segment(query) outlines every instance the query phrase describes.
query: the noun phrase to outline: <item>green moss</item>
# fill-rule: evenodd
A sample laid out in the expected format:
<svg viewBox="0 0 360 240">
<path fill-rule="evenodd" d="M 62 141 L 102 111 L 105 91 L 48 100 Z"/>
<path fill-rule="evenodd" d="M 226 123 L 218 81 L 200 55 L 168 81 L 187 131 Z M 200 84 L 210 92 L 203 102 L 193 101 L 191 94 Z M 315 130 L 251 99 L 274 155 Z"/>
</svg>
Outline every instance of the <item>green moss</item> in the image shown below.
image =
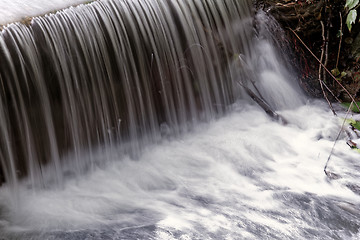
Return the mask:
<svg viewBox="0 0 360 240">
<path fill-rule="evenodd" d="M 360 131 L 360 121 L 357 121 L 353 119 L 347 119 L 346 122 L 352 125 L 352 126 Z"/>
<path fill-rule="evenodd" d="M 360 130 L 360 122 L 355 122 L 357 123 L 353 124 L 353 127 L 359 130 Z"/>
<path fill-rule="evenodd" d="M 351 110 L 352 111 L 358 113 L 360 113 L 360 112 L 356 105 L 354 104 L 353 103 Z M 348 109 L 349 108 L 351 103 L 347 102 L 344 102 L 340 104 L 342 105 L 342 106 Z M 360 106 L 360 102 L 357 102 L 357 105 Z"/>
</svg>

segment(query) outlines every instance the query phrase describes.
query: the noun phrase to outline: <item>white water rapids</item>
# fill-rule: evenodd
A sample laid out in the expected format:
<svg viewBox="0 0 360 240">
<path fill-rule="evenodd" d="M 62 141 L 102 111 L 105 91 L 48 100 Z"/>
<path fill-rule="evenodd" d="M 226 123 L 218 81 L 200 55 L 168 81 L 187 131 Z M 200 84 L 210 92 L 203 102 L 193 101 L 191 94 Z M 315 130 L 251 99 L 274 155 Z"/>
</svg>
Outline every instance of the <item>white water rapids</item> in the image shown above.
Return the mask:
<svg viewBox="0 0 360 240">
<path fill-rule="evenodd" d="M 272 120 L 256 105 L 250 104 L 248 100 L 239 100 L 227 116 L 212 122 L 198 125 L 195 131 L 178 138 L 164 139 L 160 144 L 148 146 L 136 161 L 115 151 L 111 157 L 114 161 L 81 177 L 68 177 L 62 190 L 54 188 L 35 191 L 27 188 L 26 181 L 19 187 L 19 202 L 14 201 L 11 188 L 4 187 L 0 189 L 1 214 L 3 218 L 0 224 L 3 233 L 7 238 L 22 239 L 264 239 L 300 239 L 304 238 L 335 239 L 358 237 L 360 196 L 356 193 L 359 176 L 358 153 L 352 151 L 346 144 L 344 134 L 337 143 L 328 168 L 342 178 L 328 181 L 323 169 L 342 123 L 341 119 L 333 116 L 324 102 L 311 100 L 290 109 L 278 112 L 289 122 L 285 125 Z M 270 61 L 275 55 L 265 40 L 258 51 L 263 53 L 259 60 L 266 66 L 260 75 L 263 80 L 271 81 L 274 89 L 281 90 L 268 101 L 280 102 L 285 98 L 299 104 L 299 96 L 293 91 L 291 95 L 285 94 L 290 91 L 279 62 Z M 100 150 L 95 157 L 100 161 L 105 155 Z"/>
<path fill-rule="evenodd" d="M 244 102 L 237 102 L 231 114 L 215 122 L 198 126 L 196 131 L 178 139 L 164 140 L 161 144 L 147 148 L 137 162 L 114 154 L 116 161 L 81 178 L 68 180 L 63 190 L 51 189 L 33 192 L 22 185 L 19 209 L 9 216 L 10 223 L 3 220 L 0 225 L 12 233 L 8 236 L 21 236 L 20 239 L 261 239 L 301 239 L 308 236 L 326 239 L 358 237 L 360 196 L 351 191 L 346 185 L 353 184 L 358 180 L 358 153 L 352 152 L 343 140 L 338 141 L 329 168 L 343 178 L 329 181 L 323 172 L 323 168 L 335 140 L 340 123 L 338 118 L 332 116 L 323 102 L 312 101 L 298 108 L 280 112 L 290 122 L 286 125 L 274 122 L 257 107 Z M 14 210 L 15 206 L 9 189 L 3 188 L 0 193 L 0 201 Z"/>
</svg>

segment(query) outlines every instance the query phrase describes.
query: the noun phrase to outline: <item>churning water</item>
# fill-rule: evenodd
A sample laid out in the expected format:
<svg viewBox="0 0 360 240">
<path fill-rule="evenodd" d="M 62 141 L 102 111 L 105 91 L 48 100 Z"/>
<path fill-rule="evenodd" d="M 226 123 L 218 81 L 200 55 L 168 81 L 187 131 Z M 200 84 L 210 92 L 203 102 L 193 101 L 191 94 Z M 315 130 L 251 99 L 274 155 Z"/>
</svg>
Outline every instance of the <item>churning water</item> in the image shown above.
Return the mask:
<svg viewBox="0 0 360 240">
<path fill-rule="evenodd" d="M 341 175 L 341 179 L 328 181 L 322 170 L 331 149 L 340 124 L 323 102 L 312 102 L 292 110 L 287 110 L 280 112 L 290 123 L 285 126 L 273 121 L 257 107 L 246 102 L 240 101 L 234 105 L 231 113 L 215 122 L 198 125 L 195 131 L 177 139 L 165 140 L 160 144 L 147 147 L 137 161 L 113 153 L 113 162 L 79 178 L 68 178 L 63 189 L 46 189 L 35 192 L 24 184 L 20 188 L 20 204 L 16 206 L 11 197 L 11 188 L 1 188 L 0 198 L 2 205 L 2 231 L 11 232 L 7 237 L 18 239 L 306 239 L 349 239 L 358 237 L 360 197 L 349 189 L 347 185 L 356 184 L 359 178 L 358 153 L 353 153 L 342 140 L 337 143 L 335 153 L 330 162 L 331 171 Z M 104 158 L 100 152 L 98 158 Z"/>
<path fill-rule="evenodd" d="M 0 102 L 0 159 L 7 182 L 0 188 L 0 239 L 274 239 L 359 239 L 360 215 L 360 198 L 358 153 L 351 151 L 346 144 L 344 133 L 336 143 L 329 165 L 329 170 L 337 175 L 337 179 L 329 180 L 322 171 L 343 122 L 331 113 L 322 101 L 306 100 L 296 85 L 294 74 L 287 63 L 281 31 L 276 23 L 262 11 L 253 17 L 248 3 L 236 1 L 99 1 L 98 2 L 85 8 L 72 9 L 47 18 L 34 19 L 29 29 L 17 24 L 3 30 L 0 45 L 8 69 L 0 68 L 2 88 Z M 248 95 L 251 91 L 285 119 L 286 125 L 270 117 Z M 17 171 L 23 171 L 28 177 L 19 178 Z M 84 26 L 92 27 L 90 36 Z M 67 143 L 60 144 L 60 139 L 66 139 Z M 255 29 L 250 25 L 255 18 Z M 21 136 L 25 139 L 13 139 Z"/>
</svg>

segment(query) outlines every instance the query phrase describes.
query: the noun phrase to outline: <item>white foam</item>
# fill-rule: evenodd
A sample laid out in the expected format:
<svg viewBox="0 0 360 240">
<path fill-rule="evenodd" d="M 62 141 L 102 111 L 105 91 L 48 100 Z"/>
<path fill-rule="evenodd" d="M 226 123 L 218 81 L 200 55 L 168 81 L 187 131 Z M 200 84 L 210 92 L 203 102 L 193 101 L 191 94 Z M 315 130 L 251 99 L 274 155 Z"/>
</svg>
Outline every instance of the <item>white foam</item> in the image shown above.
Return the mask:
<svg viewBox="0 0 360 240">
<path fill-rule="evenodd" d="M 197 131 L 180 139 L 165 141 L 160 145 L 148 147 L 138 161 L 133 161 L 124 156 L 105 167 L 78 179 L 68 179 L 65 188 L 61 190 L 43 190 L 34 194 L 24 186 L 21 192 L 19 208 L 13 206 L 10 191 L 6 188 L 0 189 L 0 201 L 10 213 L 5 224 L 7 229 L 46 231 L 91 228 L 101 225 L 135 227 L 153 223 L 159 227 L 158 239 L 171 239 L 175 238 L 160 229 L 173 229 L 185 233 L 183 239 L 202 233 L 206 229 L 205 233 L 222 234 L 230 239 L 237 236 L 248 237 L 255 234 L 247 229 L 254 225 L 269 229 L 280 236 L 291 236 L 295 233 L 300 234 L 302 228 L 307 228 L 322 220 L 314 218 L 314 222 L 293 216 L 287 202 L 278 197 L 290 194 L 311 195 L 315 199 L 334 199 L 340 203 L 360 204 L 360 198 L 344 185 L 350 182 L 356 182 L 349 173 L 353 167 L 351 159 L 355 159 L 359 156 L 350 150 L 343 139 L 338 141 L 330 167 L 337 170 L 343 179 L 338 181 L 328 181 L 324 175 L 323 168 L 332 147 L 340 125 L 339 121 L 323 108 L 322 103 L 315 103 L 281 113 L 290 123 L 283 125 L 273 121 L 255 106 L 240 102 L 232 114 L 213 123 L 200 125 Z M 298 208 L 299 214 L 307 214 L 307 210 Z"/>
</svg>

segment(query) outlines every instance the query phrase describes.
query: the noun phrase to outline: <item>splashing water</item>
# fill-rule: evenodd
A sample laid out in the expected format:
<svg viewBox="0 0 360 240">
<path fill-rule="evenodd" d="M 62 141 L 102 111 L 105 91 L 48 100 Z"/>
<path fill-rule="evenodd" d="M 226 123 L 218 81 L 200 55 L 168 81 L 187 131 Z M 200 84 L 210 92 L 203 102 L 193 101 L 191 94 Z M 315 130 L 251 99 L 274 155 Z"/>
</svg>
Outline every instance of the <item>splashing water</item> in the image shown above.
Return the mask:
<svg viewBox="0 0 360 240">
<path fill-rule="evenodd" d="M 242 93 L 241 87 L 231 89 L 239 99 L 230 105 L 222 118 L 197 118 L 210 120 L 206 122 L 194 122 L 191 130 L 177 135 L 173 133 L 174 126 L 168 123 L 162 125 L 163 137 L 145 143 L 135 161 L 130 151 L 123 151 L 125 142 L 114 142 L 114 147 L 107 144 L 92 147 L 90 151 L 79 149 L 62 156 L 61 167 L 63 182 L 62 187 L 57 187 L 52 164 L 40 167 L 42 178 L 48 180 L 44 188 L 35 188 L 32 178 L 22 180 L 17 186 L 17 201 L 14 201 L 14 185 L 8 184 L 0 187 L 0 238 L 11 239 L 265 239 L 330 239 L 359 238 L 359 206 L 360 200 L 357 184 L 359 177 L 358 153 L 350 151 L 342 137 L 337 143 L 329 168 L 342 178 L 330 181 L 324 176 L 323 169 L 341 125 L 341 121 L 332 115 L 324 102 L 312 100 L 306 101 L 296 86 L 292 72 L 270 33 L 274 31 L 273 20 L 260 11 L 255 18 L 258 23 L 257 31 L 250 41 L 255 48 L 242 47 L 240 56 L 232 62 L 229 75 L 258 93 L 288 121 L 286 125 L 276 122 Z M 105 164 L 93 164 L 91 170 L 75 175 L 73 162 L 78 158 L 90 158 Z M 212 104 L 203 102 L 202 108 L 210 111 Z M 204 92 L 203 99 L 209 92 Z"/>
<path fill-rule="evenodd" d="M 188 132 L 198 121 L 209 121 L 224 114 L 228 105 L 237 98 L 233 93 L 235 77 L 230 75 L 228 69 L 233 55 L 240 52 L 250 57 L 252 30 L 252 11 L 248 1 L 182 1 L 178 0 L 164 1 L 157 0 L 123 1 L 100 1 L 70 9 L 44 17 L 33 18 L 30 26 L 16 23 L 8 26 L 2 32 L 0 40 L 0 79 L 2 83 L 2 94 L 0 100 L 0 144 L 0 159 L 6 181 L 17 188 L 19 176 L 29 175 L 34 187 L 45 187 L 50 181 L 43 170 L 44 162 L 52 166 L 49 170 L 60 187 L 63 183 L 64 173 L 61 162 L 68 152 L 74 152 L 71 169 L 74 175 L 80 175 L 99 164 L 103 164 L 106 160 L 100 162 L 92 157 L 94 146 L 104 146 L 104 154 L 110 154 L 111 148 L 120 146 L 135 159 L 143 146 L 160 140 L 162 135 L 176 136 Z"/>
<path fill-rule="evenodd" d="M 319 237 L 323 239 L 358 237 L 360 197 L 345 186 L 356 183 L 359 176 L 356 172 L 358 154 L 350 151 L 343 140 L 338 142 L 331 166 L 343 178 L 336 181 L 328 181 L 323 173 L 323 167 L 337 133 L 339 123 L 323 102 L 312 102 L 302 107 L 280 112 L 290 123 L 285 126 L 273 121 L 256 106 L 241 101 L 234 105 L 232 113 L 216 122 L 198 125 L 197 130 L 186 136 L 146 148 L 137 162 L 125 156 L 119 157 L 115 152 L 113 157 L 115 161 L 77 179 L 68 179 L 63 189 L 50 189 L 34 192 L 23 184 L 20 191 L 21 204 L 17 207 L 13 205 L 9 188 L 2 188 L 0 194 L 2 206 L 2 229 L 10 232 L 8 237 L 20 237 L 24 239 L 176 239 L 255 239 L 265 237 L 276 239 L 295 239 Z"/>
</svg>

